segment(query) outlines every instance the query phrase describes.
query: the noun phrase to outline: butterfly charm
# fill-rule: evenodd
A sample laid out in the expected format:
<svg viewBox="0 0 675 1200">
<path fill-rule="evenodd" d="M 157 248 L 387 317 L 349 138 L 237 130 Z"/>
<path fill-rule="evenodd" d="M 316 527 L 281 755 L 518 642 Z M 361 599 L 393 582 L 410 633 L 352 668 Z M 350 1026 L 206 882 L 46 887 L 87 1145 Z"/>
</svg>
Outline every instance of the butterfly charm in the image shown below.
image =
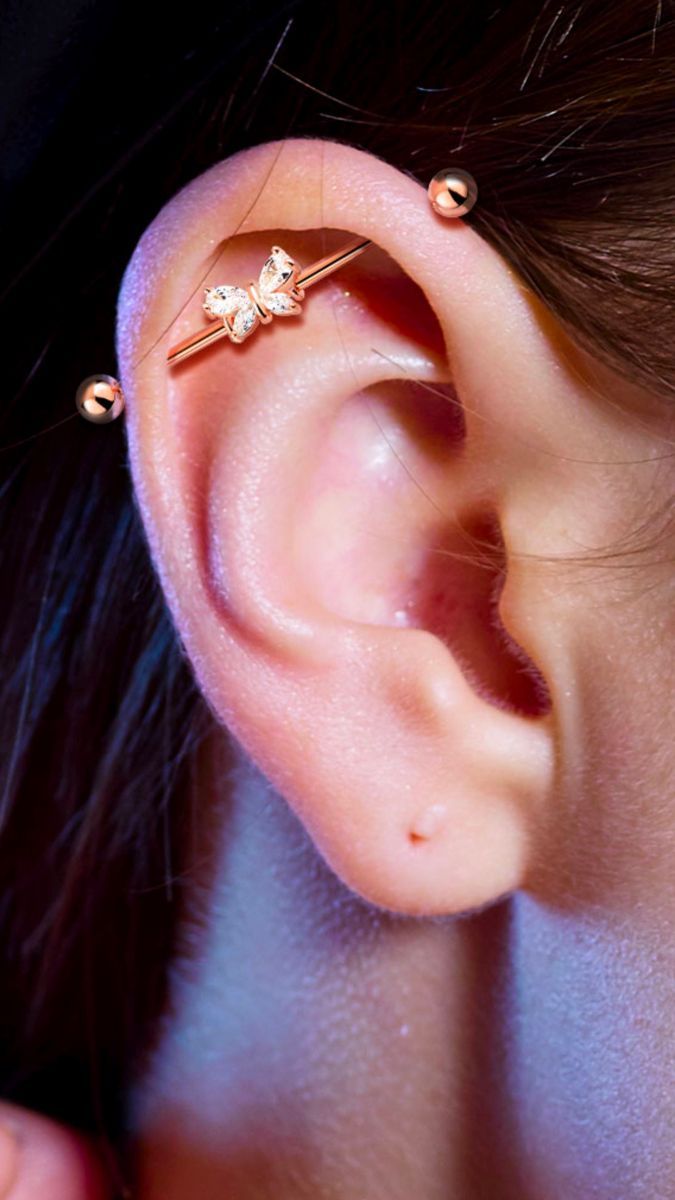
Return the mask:
<svg viewBox="0 0 675 1200">
<path fill-rule="evenodd" d="M 240 343 L 252 333 L 259 323 L 269 324 L 273 315 L 282 316 L 298 314 L 302 311 L 298 302 L 304 298 L 304 290 L 296 286 L 296 281 L 300 273 L 300 266 L 280 246 L 273 246 L 272 251 L 261 269 L 257 283 L 251 282 L 246 288 L 230 285 L 221 285 L 205 288 L 205 298 L 202 305 L 206 313 L 214 317 L 222 317 L 230 338 L 234 343 Z"/>
</svg>

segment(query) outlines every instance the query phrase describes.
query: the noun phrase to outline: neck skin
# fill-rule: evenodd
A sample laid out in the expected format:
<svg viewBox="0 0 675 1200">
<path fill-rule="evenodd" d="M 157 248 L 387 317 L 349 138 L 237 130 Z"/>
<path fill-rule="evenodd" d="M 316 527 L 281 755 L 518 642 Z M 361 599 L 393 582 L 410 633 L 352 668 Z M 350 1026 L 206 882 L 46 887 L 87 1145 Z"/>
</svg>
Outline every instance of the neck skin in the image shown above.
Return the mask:
<svg viewBox="0 0 675 1200">
<path fill-rule="evenodd" d="M 675 1125 L 672 955 L 623 922 L 561 914 L 522 894 L 471 916 L 453 920 L 413 920 L 376 912 L 348 893 L 325 867 L 285 803 L 220 734 L 206 749 L 211 829 L 196 852 L 190 872 L 192 917 L 185 917 L 183 952 L 171 971 L 172 1006 L 153 1059 L 137 1082 L 132 1103 L 138 1174 L 137 1200 L 259 1200 L 317 1200 L 447 1200 L 448 1195 L 495 1200 L 605 1200 L 671 1197 L 675 1183 L 672 1148 Z"/>
</svg>

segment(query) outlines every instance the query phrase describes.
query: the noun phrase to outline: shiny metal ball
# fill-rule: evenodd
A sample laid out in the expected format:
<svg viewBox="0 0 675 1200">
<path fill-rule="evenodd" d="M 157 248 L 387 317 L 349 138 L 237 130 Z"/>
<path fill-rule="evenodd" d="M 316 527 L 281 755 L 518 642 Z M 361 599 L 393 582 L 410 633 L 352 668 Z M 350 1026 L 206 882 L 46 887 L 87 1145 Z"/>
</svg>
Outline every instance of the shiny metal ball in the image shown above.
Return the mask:
<svg viewBox="0 0 675 1200">
<path fill-rule="evenodd" d="M 467 171 L 460 168 L 447 168 L 436 173 L 430 181 L 427 189 L 430 202 L 435 212 L 444 217 L 460 217 L 466 215 L 475 204 L 477 197 L 477 185 L 473 176 Z"/>
<path fill-rule="evenodd" d="M 119 380 L 108 374 L 101 373 L 88 376 L 81 381 L 76 393 L 76 407 L 81 416 L 94 423 L 108 423 L 120 416 L 125 406 L 125 399 Z"/>
</svg>

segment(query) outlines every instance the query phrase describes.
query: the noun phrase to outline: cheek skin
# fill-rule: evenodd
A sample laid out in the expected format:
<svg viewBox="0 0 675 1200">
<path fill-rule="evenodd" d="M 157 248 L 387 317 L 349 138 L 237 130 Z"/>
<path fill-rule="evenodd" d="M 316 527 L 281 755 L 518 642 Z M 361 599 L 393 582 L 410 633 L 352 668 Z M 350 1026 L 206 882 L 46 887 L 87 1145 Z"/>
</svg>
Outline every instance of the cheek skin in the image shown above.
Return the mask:
<svg viewBox="0 0 675 1200">
<path fill-rule="evenodd" d="M 647 569 L 623 576 L 610 588 L 611 566 L 603 584 L 583 589 L 589 604 L 579 611 L 575 641 L 568 648 L 576 714 L 567 734 L 577 742 L 566 762 L 560 797 L 561 817 L 531 892 L 516 895 L 513 905 L 504 1006 L 509 1015 L 508 1089 L 517 1113 L 516 1129 L 526 1135 L 533 1192 L 558 1200 L 576 1194 L 592 1200 L 612 1200 L 619 1195 L 639 1200 L 665 1195 L 664 1180 L 673 1178 L 672 1144 L 675 1125 L 675 977 L 673 851 L 675 752 L 672 725 L 675 642 L 667 597 L 672 588 L 651 587 Z"/>
<path fill-rule="evenodd" d="M 629 596 L 622 577 L 623 594 L 611 593 L 608 585 L 583 589 L 588 602 L 578 615 L 573 643 L 566 648 L 573 689 L 573 716 L 562 737 L 569 742 L 560 789 L 560 801 L 547 854 L 543 855 L 538 886 L 557 906 L 579 911 L 590 904 L 637 927 L 644 920 L 649 930 L 667 929 L 675 904 L 672 863 L 673 781 L 675 774 L 675 746 L 672 739 L 673 681 L 675 665 L 675 641 L 666 604 L 667 592 L 636 576 L 634 598 Z"/>
<path fill-rule="evenodd" d="M 630 925 L 608 927 L 593 915 L 581 917 L 555 913 L 522 894 L 515 898 L 512 915 L 508 980 L 503 998 L 509 1024 L 507 1077 L 517 1121 L 511 1131 L 511 1150 L 521 1135 L 527 1143 L 528 1182 L 534 1194 L 560 1200 L 579 1195 L 588 1200 L 614 1200 L 618 1196 L 649 1200 L 672 1193 L 663 1191 L 664 1180 L 673 1179 L 672 1146 L 675 1117 L 673 1042 L 673 969 L 664 993 L 663 954 L 651 941 L 636 939 Z"/>
<path fill-rule="evenodd" d="M 675 743 L 672 734 L 675 667 L 675 524 L 672 520 L 672 499 L 675 489 L 672 450 L 675 422 L 654 411 L 646 396 L 640 412 L 632 388 L 597 368 L 597 390 L 579 391 L 580 374 L 571 374 L 545 429 L 527 437 L 528 464 L 506 510 L 505 537 L 511 558 L 501 606 L 503 623 L 524 645 L 550 685 L 559 734 L 558 773 L 554 797 L 543 815 L 541 837 L 527 890 L 555 908 L 580 912 L 590 905 L 609 916 L 666 928 L 675 904 L 671 853 Z M 492 458 L 499 462 L 499 446 L 495 441 Z"/>
<path fill-rule="evenodd" d="M 507 1090 L 515 1111 L 507 1142 L 528 1163 L 527 1187 L 551 1200 L 583 1195 L 585 1200 L 648 1199 L 672 1194 L 675 1117 L 675 874 L 673 867 L 675 748 L 672 725 L 675 690 L 674 549 L 649 520 L 655 497 L 646 493 L 651 473 L 637 467 L 631 496 L 598 487 L 577 510 L 574 527 L 579 553 L 598 554 L 597 565 L 580 565 L 551 587 L 551 609 L 560 644 L 555 651 L 556 700 L 561 717 L 561 764 L 559 786 L 549 831 L 527 891 L 513 897 L 502 1000 L 507 1019 Z M 649 542 L 647 551 L 630 555 L 626 535 L 614 558 L 599 556 L 622 533 L 637 530 L 632 547 Z M 615 447 L 608 446 L 604 457 L 620 459 Z M 625 459 L 640 457 L 635 445 Z"/>
<path fill-rule="evenodd" d="M 607 848 L 617 855 L 617 873 L 629 882 L 631 902 L 659 899 L 664 902 L 674 900 L 671 854 L 668 844 L 673 822 L 673 782 L 675 763 L 672 734 L 674 648 L 672 631 L 622 626 L 605 650 L 605 664 L 599 664 L 595 680 L 588 682 L 587 758 L 589 777 L 600 800 L 598 807 L 610 843 Z M 593 806 L 589 806 L 588 820 L 599 823 Z M 596 843 L 602 844 L 598 827 Z"/>
</svg>

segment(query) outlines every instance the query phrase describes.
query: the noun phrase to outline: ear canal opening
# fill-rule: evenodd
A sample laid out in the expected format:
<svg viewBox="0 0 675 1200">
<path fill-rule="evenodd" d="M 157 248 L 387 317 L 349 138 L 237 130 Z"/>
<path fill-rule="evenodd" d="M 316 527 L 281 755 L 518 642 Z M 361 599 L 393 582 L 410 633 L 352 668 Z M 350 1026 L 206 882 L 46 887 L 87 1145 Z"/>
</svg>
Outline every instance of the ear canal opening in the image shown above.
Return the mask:
<svg viewBox="0 0 675 1200">
<path fill-rule="evenodd" d="M 335 413 L 330 427 L 325 429 L 301 497 L 294 553 L 299 567 L 317 598 L 333 611 L 357 621 L 426 629 L 445 643 L 476 692 L 496 706 L 526 715 L 542 715 L 551 710 L 551 698 L 542 674 L 505 627 L 498 608 L 507 573 L 507 556 L 498 516 L 485 500 L 462 500 L 462 483 L 453 483 L 465 450 L 466 433 L 463 407 L 452 382 L 399 379 L 382 380 L 350 395 Z"/>
<path fill-rule="evenodd" d="M 482 512 L 442 532 L 424 554 L 417 575 L 419 586 L 412 589 L 407 605 L 407 625 L 427 629 L 446 644 L 476 692 L 497 706 L 523 715 L 541 716 L 551 711 L 552 701 L 545 679 L 529 656 L 504 626 L 499 614 L 499 600 L 506 581 L 506 554 L 499 521 L 495 514 Z"/>
</svg>

